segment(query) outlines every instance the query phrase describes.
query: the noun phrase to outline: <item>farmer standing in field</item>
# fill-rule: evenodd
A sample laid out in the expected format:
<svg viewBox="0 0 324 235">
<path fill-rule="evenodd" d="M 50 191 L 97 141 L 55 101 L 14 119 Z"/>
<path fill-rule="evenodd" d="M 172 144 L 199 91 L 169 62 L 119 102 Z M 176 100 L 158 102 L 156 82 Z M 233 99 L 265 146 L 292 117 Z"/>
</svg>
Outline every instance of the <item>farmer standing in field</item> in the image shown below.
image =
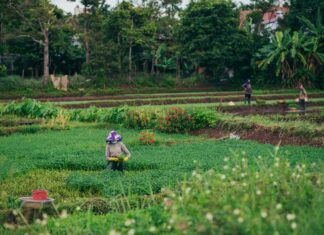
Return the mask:
<svg viewBox="0 0 324 235">
<path fill-rule="evenodd" d="M 247 80 L 242 86 L 244 88 L 245 94 L 244 104 L 246 104 L 246 101 L 250 106 L 252 91 L 252 87 L 250 81 L 251 80 Z"/>
<path fill-rule="evenodd" d="M 305 103 L 308 99 L 308 96 L 306 91 L 303 85 L 301 83 L 299 86 L 299 105 L 301 110 L 304 111 L 305 111 L 306 108 Z"/>
<path fill-rule="evenodd" d="M 115 170 L 122 171 L 123 171 L 123 167 L 124 161 L 128 161 L 130 157 L 130 153 L 126 147 L 122 142 L 122 136 L 118 135 L 116 131 L 111 131 L 106 139 L 106 143 L 107 143 L 106 147 L 106 151 L 107 169 L 115 171 Z"/>
</svg>

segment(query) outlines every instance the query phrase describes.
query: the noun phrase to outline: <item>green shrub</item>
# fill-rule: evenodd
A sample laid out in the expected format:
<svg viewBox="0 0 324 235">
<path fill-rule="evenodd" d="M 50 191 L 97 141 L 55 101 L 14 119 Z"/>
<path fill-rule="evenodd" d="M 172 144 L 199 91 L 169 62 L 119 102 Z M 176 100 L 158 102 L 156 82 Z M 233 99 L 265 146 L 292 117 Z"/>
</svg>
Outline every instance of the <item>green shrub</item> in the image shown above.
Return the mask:
<svg viewBox="0 0 324 235">
<path fill-rule="evenodd" d="M 56 107 L 51 105 L 39 102 L 35 100 L 29 99 L 23 99 L 22 101 L 18 103 L 14 101 L 6 105 L 2 111 L 3 114 L 14 114 L 20 116 L 30 117 L 35 118 L 49 118 L 56 117 L 58 113 L 59 109 L 59 108 Z"/>
<path fill-rule="evenodd" d="M 129 110 L 127 113 L 126 117 L 125 115 L 124 125 L 127 127 L 129 127 L 137 129 L 150 129 L 155 127 L 156 125 L 157 120 L 158 116 L 156 113 L 147 111 L 139 110 Z"/>
<path fill-rule="evenodd" d="M 33 93 L 35 89 L 40 89 L 44 88 L 42 84 L 41 80 L 29 79 L 25 79 L 18 76 L 6 76 L 8 77 L 4 77 L 0 78 L 0 90 L 3 91 L 18 91 L 23 90 L 27 92 L 28 93 Z"/>
<path fill-rule="evenodd" d="M 162 84 L 160 84 L 164 87 L 169 87 L 171 88 L 176 86 L 177 81 L 175 77 L 176 76 L 171 76 L 173 75 L 165 77 L 162 81 Z"/>
<path fill-rule="evenodd" d="M 200 111 L 196 111 L 191 113 L 192 118 L 193 116 L 194 121 L 194 125 L 192 129 L 198 130 L 196 129 L 201 129 L 209 127 L 216 127 L 219 122 L 219 117 L 215 111 L 211 110 L 202 111 L 204 110 Z"/>
<path fill-rule="evenodd" d="M 0 63 L 0 77 L 5 77 L 7 74 L 7 67 L 5 65 L 1 65 Z"/>
<path fill-rule="evenodd" d="M 165 117 L 161 117 L 159 121 L 159 129 L 166 132 L 173 133 L 184 133 L 194 129 L 194 120 L 191 115 L 189 115 L 187 111 L 181 108 L 175 107 L 173 107 L 168 110 L 167 111 Z"/>
</svg>

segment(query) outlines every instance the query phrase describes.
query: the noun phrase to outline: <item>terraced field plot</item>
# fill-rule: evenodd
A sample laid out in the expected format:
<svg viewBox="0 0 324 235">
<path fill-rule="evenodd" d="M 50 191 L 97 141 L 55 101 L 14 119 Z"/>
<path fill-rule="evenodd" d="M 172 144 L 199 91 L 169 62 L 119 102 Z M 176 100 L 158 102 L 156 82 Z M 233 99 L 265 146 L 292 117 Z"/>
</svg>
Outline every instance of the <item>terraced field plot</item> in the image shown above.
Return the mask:
<svg viewBox="0 0 324 235">
<path fill-rule="evenodd" d="M 138 106 L 102 109 L 94 107 L 82 109 L 61 109 L 57 104 L 79 105 L 78 102 L 93 102 L 80 100 L 43 102 L 27 101 L 11 105 L 0 117 L 0 129 L 5 137 L 0 137 L 0 217 L 1 223 L 0 232 L 5 234 L 46 233 L 56 234 L 69 233 L 82 234 L 86 231 L 91 234 L 104 234 L 118 232 L 125 234 L 132 233 L 133 229 L 139 234 L 164 234 L 168 233 L 181 234 L 183 221 L 191 221 L 196 225 L 187 228 L 196 232 L 201 229 L 198 224 L 204 224 L 204 232 L 213 231 L 215 225 L 228 232 L 267 231 L 271 234 L 276 230 L 292 232 L 291 222 L 287 223 L 287 215 L 292 213 L 299 219 L 293 219 L 298 225 L 297 234 L 321 234 L 322 230 L 323 210 L 322 177 L 324 149 L 309 146 L 324 147 L 322 94 L 314 95 L 308 105 L 309 112 L 304 115 L 286 112 L 277 100 L 271 100 L 248 107 L 237 101 L 234 107 L 226 105 L 226 100 L 220 108 L 219 103 L 192 103 L 176 105 L 182 109 L 169 108 L 175 105 Z M 37 188 L 47 188 L 51 197 L 56 199 L 57 211 L 48 212 L 48 217 L 27 226 L 21 218 L 18 197 L 30 195 L 32 190 Z M 104 155 L 106 135 L 112 128 L 123 134 L 124 142 L 132 153 L 132 158 L 126 165 L 124 174 L 107 171 Z M 159 128 L 175 109 L 194 120 L 186 134 L 166 134 Z M 144 128 L 150 128 L 156 139 L 154 145 L 142 145 L 138 135 Z M 152 100 L 162 102 L 164 98 L 141 97 L 140 102 Z M 220 99 L 200 94 L 189 99 Z M 247 140 L 228 139 L 234 133 Z M 293 95 L 280 96 L 294 104 Z M 220 220 L 210 221 L 209 208 L 213 208 L 212 216 Z M 241 99 L 241 96 L 231 94 L 223 97 Z M 169 99 L 190 101 L 187 96 Z M 67 128 L 60 128 L 61 121 L 66 122 Z M 138 100 L 125 98 L 119 102 Z M 282 211 L 277 209 L 278 205 L 283 207 Z M 261 144 L 250 140 L 271 144 Z M 186 125 L 181 121 L 177 125 Z"/>
</svg>

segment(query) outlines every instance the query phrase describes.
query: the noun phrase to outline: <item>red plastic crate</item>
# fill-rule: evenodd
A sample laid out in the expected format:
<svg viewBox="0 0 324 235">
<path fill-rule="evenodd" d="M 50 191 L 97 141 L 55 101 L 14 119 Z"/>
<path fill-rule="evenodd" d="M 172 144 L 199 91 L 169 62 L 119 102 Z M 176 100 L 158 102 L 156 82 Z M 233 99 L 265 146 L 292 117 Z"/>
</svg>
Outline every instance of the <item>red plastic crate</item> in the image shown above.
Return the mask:
<svg viewBox="0 0 324 235">
<path fill-rule="evenodd" d="M 47 200 L 48 198 L 47 194 L 47 190 L 33 190 L 32 193 L 32 199 L 35 200 Z"/>
</svg>

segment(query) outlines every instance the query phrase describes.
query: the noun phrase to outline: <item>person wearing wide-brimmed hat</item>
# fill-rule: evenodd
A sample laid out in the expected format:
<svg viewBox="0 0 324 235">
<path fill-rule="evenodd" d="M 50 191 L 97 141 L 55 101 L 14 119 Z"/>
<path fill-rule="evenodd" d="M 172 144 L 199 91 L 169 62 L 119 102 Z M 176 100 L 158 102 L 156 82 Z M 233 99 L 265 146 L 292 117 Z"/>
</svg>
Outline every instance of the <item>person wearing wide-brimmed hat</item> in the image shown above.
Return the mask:
<svg viewBox="0 0 324 235">
<path fill-rule="evenodd" d="M 114 170 L 123 171 L 123 165 L 124 161 L 128 161 L 131 155 L 129 151 L 126 147 L 122 142 L 122 137 L 115 131 L 111 131 L 106 139 L 106 144 L 107 142 L 106 148 L 106 152 L 107 168 L 110 170 Z M 126 156 L 124 158 L 123 154 L 124 155 Z"/>
</svg>

